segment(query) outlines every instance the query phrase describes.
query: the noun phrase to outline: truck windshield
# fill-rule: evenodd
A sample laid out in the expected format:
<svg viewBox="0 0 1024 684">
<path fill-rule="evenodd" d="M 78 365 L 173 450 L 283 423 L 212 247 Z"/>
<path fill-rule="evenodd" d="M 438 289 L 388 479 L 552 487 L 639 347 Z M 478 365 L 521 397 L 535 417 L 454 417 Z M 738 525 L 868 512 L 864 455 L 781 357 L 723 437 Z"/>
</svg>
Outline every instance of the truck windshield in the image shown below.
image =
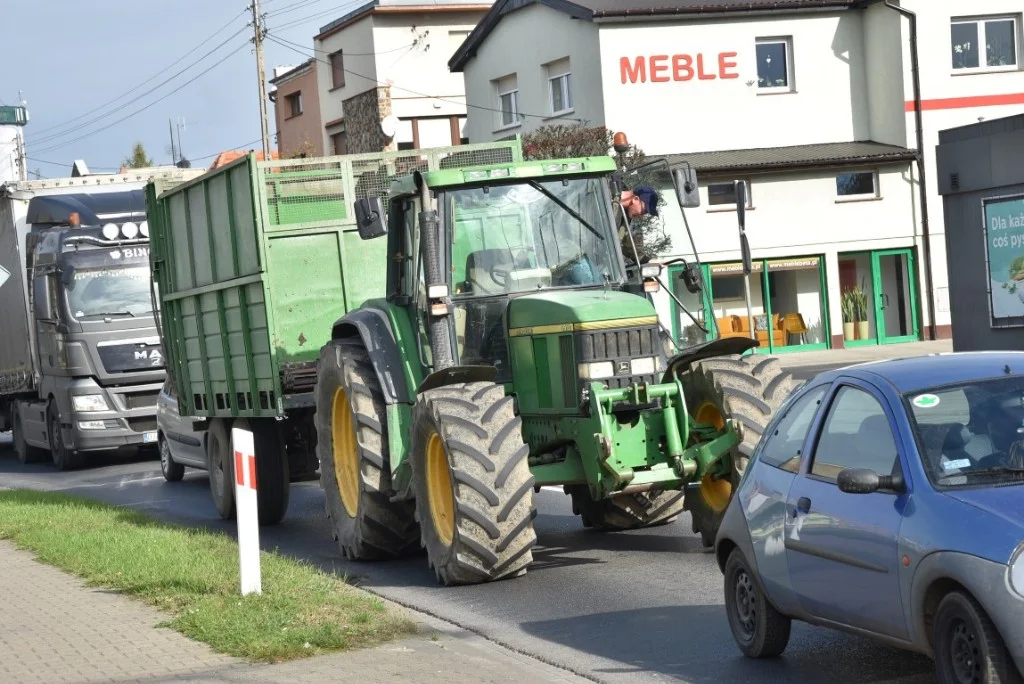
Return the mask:
<svg viewBox="0 0 1024 684">
<path fill-rule="evenodd" d="M 133 316 L 148 315 L 152 313 L 152 303 L 149 286 L 150 275 L 148 267 L 120 266 L 114 267 L 75 269 L 66 283 L 69 311 L 75 319 L 87 319 L 91 317 L 114 316 Z"/>
<path fill-rule="evenodd" d="M 606 202 L 601 179 L 597 177 L 540 181 L 524 181 L 449 192 L 444 196 L 451 228 L 453 284 L 455 295 L 485 296 L 555 287 L 584 287 L 619 281 L 620 273 L 616 252 L 618 243 Z"/>
</svg>

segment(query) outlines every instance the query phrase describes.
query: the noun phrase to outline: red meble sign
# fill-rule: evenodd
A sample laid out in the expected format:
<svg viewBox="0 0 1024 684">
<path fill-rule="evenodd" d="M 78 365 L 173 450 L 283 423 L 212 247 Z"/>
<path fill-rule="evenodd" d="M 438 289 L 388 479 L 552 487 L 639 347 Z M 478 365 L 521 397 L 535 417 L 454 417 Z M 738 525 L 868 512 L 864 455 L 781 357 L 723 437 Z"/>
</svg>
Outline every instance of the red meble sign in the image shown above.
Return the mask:
<svg viewBox="0 0 1024 684">
<path fill-rule="evenodd" d="M 717 54 L 717 65 L 713 56 L 707 58 L 702 52 L 695 55 L 686 54 L 641 56 L 632 58 L 624 57 L 620 58 L 621 83 L 645 83 L 649 81 L 653 83 L 677 81 L 689 81 L 695 78 L 699 80 L 732 79 L 738 78 L 739 74 L 735 71 L 737 52 L 722 52 Z"/>
</svg>

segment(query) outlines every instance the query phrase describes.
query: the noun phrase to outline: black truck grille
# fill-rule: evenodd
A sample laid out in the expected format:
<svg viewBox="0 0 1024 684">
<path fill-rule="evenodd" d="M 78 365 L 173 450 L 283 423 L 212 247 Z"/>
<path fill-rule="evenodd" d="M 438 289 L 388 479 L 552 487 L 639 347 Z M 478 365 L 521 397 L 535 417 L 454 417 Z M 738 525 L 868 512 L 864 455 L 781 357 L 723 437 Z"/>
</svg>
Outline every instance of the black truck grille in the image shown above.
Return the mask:
<svg viewBox="0 0 1024 684">
<path fill-rule="evenodd" d="M 614 377 L 599 380 L 611 388 L 622 388 L 636 382 L 654 384 L 660 381 L 658 374 L 632 375 L 630 360 L 643 357 L 658 357 L 661 351 L 658 326 L 632 327 L 580 332 L 576 334 L 576 355 L 578 363 L 589 363 L 607 361 L 612 362 L 615 372 Z"/>
</svg>

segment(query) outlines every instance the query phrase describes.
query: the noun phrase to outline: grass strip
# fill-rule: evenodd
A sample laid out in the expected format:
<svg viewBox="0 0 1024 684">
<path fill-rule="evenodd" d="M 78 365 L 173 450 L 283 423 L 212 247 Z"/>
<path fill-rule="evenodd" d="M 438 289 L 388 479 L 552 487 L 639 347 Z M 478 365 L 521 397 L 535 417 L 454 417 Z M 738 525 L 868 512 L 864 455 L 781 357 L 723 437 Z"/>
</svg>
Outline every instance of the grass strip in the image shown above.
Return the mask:
<svg viewBox="0 0 1024 684">
<path fill-rule="evenodd" d="M 72 495 L 24 490 L 0 490 L 0 536 L 36 554 L 39 560 L 80 577 L 89 585 L 109 588 L 140 599 L 172 616 L 164 625 L 211 646 L 215 651 L 255 662 L 278 662 L 347 649 L 368 647 L 416 632 L 415 623 L 392 612 L 382 601 L 313 566 L 273 553 L 261 553 L 262 595 L 240 596 L 238 546 L 227 535 L 170 525 L 139 512 Z"/>
</svg>

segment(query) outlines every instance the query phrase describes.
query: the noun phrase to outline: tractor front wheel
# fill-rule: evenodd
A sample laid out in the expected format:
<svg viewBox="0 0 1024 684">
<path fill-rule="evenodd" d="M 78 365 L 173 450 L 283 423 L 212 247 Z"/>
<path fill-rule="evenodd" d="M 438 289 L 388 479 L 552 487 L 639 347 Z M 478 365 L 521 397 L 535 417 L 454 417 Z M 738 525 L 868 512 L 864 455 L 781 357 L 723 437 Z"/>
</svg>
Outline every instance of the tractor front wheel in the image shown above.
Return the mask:
<svg viewBox="0 0 1024 684">
<path fill-rule="evenodd" d="M 687 408 L 697 422 L 714 425 L 721 429 L 727 420 L 738 422 L 741 441 L 729 456 L 731 467 L 728 476 L 714 479 L 706 475 L 698 485 L 688 488 L 683 507 L 691 513 L 693 532 L 699 534 L 705 547 L 713 545 L 725 511 L 740 480 L 750 457 L 767 426 L 781 405 L 798 384 L 781 366 L 777 358 L 751 355 L 743 357 L 716 357 L 699 362 L 682 379 Z"/>
<path fill-rule="evenodd" d="M 318 373 L 315 423 L 317 430 L 317 447 L 326 511 L 335 539 L 346 557 L 356 560 L 378 560 L 409 555 L 419 550 L 418 541 L 419 536 L 411 501 L 390 501 L 391 471 L 387 435 L 387 421 L 384 397 L 366 350 L 358 342 L 332 341 L 322 348 Z"/>
<path fill-rule="evenodd" d="M 600 531 L 624 531 L 672 523 L 684 509 L 684 491 L 653 491 L 627 495 L 621 495 L 595 501 L 591 496 L 587 485 L 567 485 L 562 489 L 572 497 L 572 507 L 573 513 L 580 516 L 584 527 L 592 528 Z"/>
<path fill-rule="evenodd" d="M 414 409 L 412 451 L 417 513 L 428 558 L 440 583 L 447 585 L 473 584 L 523 575 L 532 561 L 532 549 L 535 544 L 533 492 L 535 482 L 528 465 L 528 445 L 523 441 L 521 420 L 514 412 L 512 396 L 506 396 L 502 385 L 489 382 L 475 382 L 441 387 L 421 394 Z"/>
</svg>

